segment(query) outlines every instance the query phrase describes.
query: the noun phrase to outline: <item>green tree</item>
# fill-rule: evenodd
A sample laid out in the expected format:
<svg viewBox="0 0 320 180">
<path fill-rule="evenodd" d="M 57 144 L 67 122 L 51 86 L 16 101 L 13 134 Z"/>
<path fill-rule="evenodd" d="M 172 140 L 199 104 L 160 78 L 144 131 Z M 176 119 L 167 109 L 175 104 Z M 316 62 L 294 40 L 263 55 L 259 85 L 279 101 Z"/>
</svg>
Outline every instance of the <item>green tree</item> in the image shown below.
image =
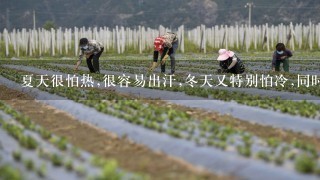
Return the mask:
<svg viewBox="0 0 320 180">
<path fill-rule="evenodd" d="M 56 29 L 56 26 L 54 22 L 52 21 L 46 21 L 43 26 L 43 28 L 47 30 L 51 30 L 51 28 Z"/>
</svg>

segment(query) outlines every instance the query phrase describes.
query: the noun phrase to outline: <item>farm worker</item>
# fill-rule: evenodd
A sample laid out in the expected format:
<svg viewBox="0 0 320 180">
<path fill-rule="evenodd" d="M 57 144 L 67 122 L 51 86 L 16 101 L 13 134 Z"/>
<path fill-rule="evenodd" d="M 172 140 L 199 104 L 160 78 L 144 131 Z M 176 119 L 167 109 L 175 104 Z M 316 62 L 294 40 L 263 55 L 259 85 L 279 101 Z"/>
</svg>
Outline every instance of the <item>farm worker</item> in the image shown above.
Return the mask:
<svg viewBox="0 0 320 180">
<path fill-rule="evenodd" d="M 233 51 L 229 51 L 225 49 L 221 49 L 218 51 L 219 55 L 217 59 L 219 62 L 219 66 L 222 68 L 218 70 L 218 73 L 227 73 L 240 74 L 244 72 L 245 71 L 245 67 L 242 61 L 237 57 Z"/>
<path fill-rule="evenodd" d="M 165 63 L 167 59 L 168 56 L 170 56 L 171 66 L 171 73 L 168 74 L 174 75 L 175 71 L 175 54 L 177 50 L 178 46 L 178 39 L 176 34 L 174 33 L 168 32 L 163 35 L 158 37 L 154 40 L 154 48 L 153 61 L 152 65 L 149 70 L 152 71 L 158 66 L 158 58 L 160 54 L 161 72 L 161 73 L 165 73 Z"/>
<path fill-rule="evenodd" d="M 86 56 L 87 65 L 91 73 L 100 73 L 99 64 L 99 58 L 101 55 L 104 49 L 104 46 L 99 42 L 95 40 L 89 40 L 86 38 L 81 38 L 79 44 L 80 48 L 80 52 L 79 59 L 76 64 L 75 69 L 75 71 L 77 71 L 80 64 L 81 64 L 84 55 L 85 56 Z"/>
<path fill-rule="evenodd" d="M 276 49 L 273 54 L 272 66 L 272 70 L 275 71 L 280 71 L 280 64 L 283 63 L 283 68 L 285 72 L 289 72 L 289 57 L 292 57 L 292 52 L 290 50 L 286 49 L 285 45 L 283 43 L 279 43 L 276 45 Z"/>
</svg>

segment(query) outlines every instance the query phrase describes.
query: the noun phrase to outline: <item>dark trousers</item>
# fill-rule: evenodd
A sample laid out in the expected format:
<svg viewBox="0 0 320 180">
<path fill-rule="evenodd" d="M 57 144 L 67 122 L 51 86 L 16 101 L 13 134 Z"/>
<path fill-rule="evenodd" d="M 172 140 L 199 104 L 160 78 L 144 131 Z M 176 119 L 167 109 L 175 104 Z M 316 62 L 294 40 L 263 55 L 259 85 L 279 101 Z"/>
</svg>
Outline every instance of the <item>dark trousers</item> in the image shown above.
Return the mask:
<svg viewBox="0 0 320 180">
<path fill-rule="evenodd" d="M 176 42 L 172 43 L 172 47 L 169 50 L 168 55 L 170 56 L 171 68 L 171 74 L 175 73 L 175 52 L 177 51 L 179 42 L 177 41 L 179 40 L 175 41 Z M 164 74 L 165 70 L 165 64 L 164 64 L 162 65 L 161 66 L 161 72 L 163 72 Z"/>
<path fill-rule="evenodd" d="M 289 72 L 289 59 L 287 58 L 283 60 L 276 60 L 275 71 L 280 71 L 280 66 L 282 62 L 283 64 L 283 68 L 285 72 Z"/>
<path fill-rule="evenodd" d="M 100 73 L 99 63 L 99 59 L 104 49 L 103 47 L 100 52 L 96 54 L 92 54 L 89 58 L 86 59 L 87 63 L 87 65 L 91 73 Z"/>
<path fill-rule="evenodd" d="M 234 67 L 230 69 L 230 73 L 237 74 L 241 74 L 245 71 L 245 67 L 243 63 L 240 61 L 238 61 Z"/>
</svg>

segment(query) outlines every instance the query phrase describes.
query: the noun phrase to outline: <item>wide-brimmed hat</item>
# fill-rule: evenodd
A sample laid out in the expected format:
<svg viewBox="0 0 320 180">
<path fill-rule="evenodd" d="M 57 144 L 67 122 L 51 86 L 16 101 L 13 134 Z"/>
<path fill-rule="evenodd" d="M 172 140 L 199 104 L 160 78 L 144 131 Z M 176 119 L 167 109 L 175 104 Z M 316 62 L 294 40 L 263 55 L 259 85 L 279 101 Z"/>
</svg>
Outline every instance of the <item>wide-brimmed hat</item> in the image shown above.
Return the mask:
<svg viewBox="0 0 320 180">
<path fill-rule="evenodd" d="M 231 57 L 233 57 L 235 53 L 233 51 L 229 51 L 225 49 L 221 49 L 218 51 L 219 55 L 217 59 L 218 61 L 222 61 L 226 60 Z"/>
</svg>

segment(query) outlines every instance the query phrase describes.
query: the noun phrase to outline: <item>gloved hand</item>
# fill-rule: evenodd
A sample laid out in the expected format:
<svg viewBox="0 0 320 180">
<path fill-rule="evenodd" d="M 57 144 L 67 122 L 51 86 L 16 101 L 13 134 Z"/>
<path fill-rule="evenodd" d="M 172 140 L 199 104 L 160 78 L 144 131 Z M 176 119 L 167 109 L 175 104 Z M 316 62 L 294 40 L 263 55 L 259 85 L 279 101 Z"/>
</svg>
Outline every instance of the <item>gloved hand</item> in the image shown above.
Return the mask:
<svg viewBox="0 0 320 180">
<path fill-rule="evenodd" d="M 151 67 L 150 65 L 149 71 L 152 72 L 158 65 L 158 63 L 156 62 L 152 62 Z"/>
<path fill-rule="evenodd" d="M 168 57 L 168 55 L 167 53 L 161 61 L 162 66 L 164 64 L 165 64 L 166 61 Z"/>
<path fill-rule="evenodd" d="M 79 61 L 78 60 L 74 68 L 75 73 L 76 72 L 78 71 L 78 68 L 81 62 Z"/>
</svg>

